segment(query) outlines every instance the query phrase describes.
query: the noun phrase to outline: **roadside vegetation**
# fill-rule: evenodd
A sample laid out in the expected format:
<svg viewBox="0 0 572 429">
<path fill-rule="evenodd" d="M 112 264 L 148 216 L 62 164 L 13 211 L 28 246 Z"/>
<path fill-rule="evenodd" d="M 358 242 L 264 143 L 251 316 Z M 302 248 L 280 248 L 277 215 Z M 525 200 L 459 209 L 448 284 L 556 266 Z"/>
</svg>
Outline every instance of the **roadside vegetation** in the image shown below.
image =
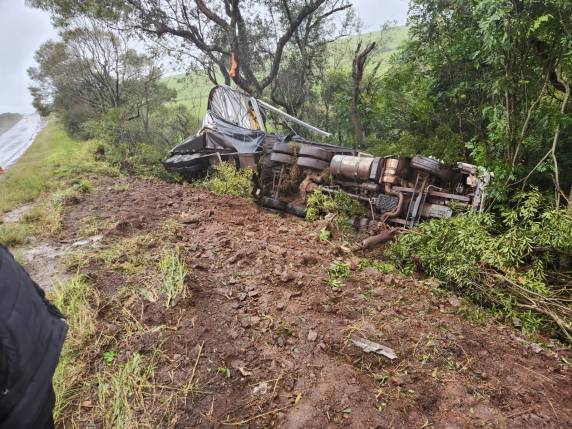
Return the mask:
<svg viewBox="0 0 572 429">
<path fill-rule="evenodd" d="M 56 118 L 51 118 L 46 128 L 37 136 L 33 146 L 18 160 L 17 167 L 11 169 L 0 178 L 0 213 L 5 213 L 24 204 L 33 203 L 22 215 L 18 221 L 0 224 L 0 241 L 10 246 L 24 244 L 29 236 L 47 237 L 56 233 L 60 228 L 63 209 L 67 205 L 74 204 L 81 194 L 90 192 L 92 186 L 90 178 L 97 175 L 118 176 L 118 169 L 94 158 L 98 143 L 94 141 L 79 141 L 70 137 Z"/>
<path fill-rule="evenodd" d="M 251 197 L 252 189 L 252 176 L 254 172 L 252 169 L 237 169 L 233 162 L 222 162 L 213 169 L 209 176 L 201 183 L 212 192 L 219 195 L 230 195 L 247 198 Z"/>
<path fill-rule="evenodd" d="M 528 333 L 550 335 L 572 344 L 572 149 L 572 122 L 569 111 L 572 74 L 572 4 L 557 0 L 544 2 L 493 0 L 469 2 L 458 8 L 445 1 L 413 0 L 409 23 L 409 39 L 391 57 L 382 52 L 389 36 L 383 31 L 373 63 L 366 69 L 356 107 L 363 124 L 363 143 L 359 149 L 378 155 L 432 155 L 448 162 L 460 160 L 477 164 L 495 173 L 495 183 L 487 190 L 492 205 L 483 213 L 471 213 L 446 220 L 433 220 L 400 235 L 385 252 L 358 259 L 343 241 L 351 218 L 363 215 L 363 209 L 341 192 L 332 198 L 318 190 L 308 197 L 307 221 L 329 221 L 310 246 L 321 258 L 268 245 L 259 256 L 257 246 L 242 249 L 243 242 L 229 240 L 222 220 L 211 229 L 194 226 L 207 216 L 188 219 L 203 243 L 169 245 L 180 238 L 181 224 L 170 218 L 148 230 L 123 235 L 115 230 L 114 221 L 87 215 L 77 227 L 82 234 L 106 236 L 97 247 L 77 250 L 66 257 L 68 271 L 78 274 L 51 292 L 53 300 L 69 318 L 70 330 L 55 378 L 57 424 L 64 427 L 177 427 L 176 410 L 204 390 L 195 374 L 205 344 L 197 341 L 195 349 L 174 352 L 164 338 L 185 324 L 195 326 L 184 307 L 196 298 L 189 289 L 196 268 L 187 261 L 192 251 L 200 261 L 198 271 L 216 267 L 221 306 L 233 301 L 233 320 L 220 318 L 219 333 L 233 323 L 240 329 L 265 329 L 258 334 L 279 355 L 289 347 L 298 356 L 300 338 L 313 342 L 312 353 L 338 354 L 376 378 L 380 414 L 395 398 L 407 400 L 406 415 L 413 406 L 415 392 L 403 380 L 407 374 L 406 358 L 389 372 L 387 362 L 346 355 L 346 346 L 320 338 L 315 330 L 301 332 L 299 313 L 289 321 L 273 319 L 287 313 L 288 302 L 280 302 L 280 308 L 258 306 L 259 287 L 225 274 L 218 264 L 233 265 L 237 273 L 276 255 L 272 266 L 247 275 L 276 290 L 284 286 L 285 301 L 315 290 L 304 282 L 319 281 L 321 297 L 314 296 L 307 313 L 318 307 L 329 320 L 348 320 L 356 314 L 383 322 L 383 335 L 398 337 L 410 358 L 422 361 L 415 377 L 434 359 L 442 359 L 426 380 L 438 382 L 443 373 L 456 376 L 480 361 L 480 351 L 463 350 L 465 330 L 450 343 L 435 339 L 448 329 L 443 322 L 425 337 L 401 336 L 402 323 L 417 320 L 410 308 L 426 311 L 424 324 L 432 323 L 429 307 L 419 296 L 461 296 L 455 311 L 473 321 L 486 319 L 481 308 Z M 36 54 L 38 66 L 30 70 L 35 106 L 52 120 L 15 167 L 0 178 L 0 214 L 29 202 L 34 204 L 18 222 L 0 225 L 0 241 L 12 246 L 23 244 L 32 235 L 46 238 L 58 235 L 66 209 L 94 190 L 99 176 L 156 176 L 170 181 L 160 162 L 169 149 L 194 131 L 203 105 L 171 78 L 164 81 L 158 55 L 136 53 L 132 25 L 144 30 L 149 40 L 201 75 L 195 89 L 203 91 L 209 79 L 235 85 L 335 134 L 334 141 L 350 146 L 357 142 L 350 109 L 355 84 L 346 59 L 331 65 L 329 39 L 355 28 L 349 1 L 320 0 L 312 11 L 304 2 L 272 2 L 280 19 L 238 26 L 243 49 L 236 51 L 237 34 L 198 9 L 193 19 L 205 20 L 204 33 L 177 31 L 170 24 L 188 22 L 177 7 L 159 14 L 154 1 L 112 2 L 104 14 L 98 2 L 71 0 L 29 0 L 31 4 L 50 11 L 60 26 L 62 41 L 45 43 Z M 200 184 L 214 194 L 250 198 L 252 173 L 223 162 Z M 234 366 L 212 353 L 208 373 L 227 387 L 241 373 L 241 395 L 252 374 L 240 362 Z M 420 287 L 408 297 L 401 294 L 403 279 L 417 271 L 437 280 L 441 289 Z M 272 415 L 303 400 L 294 378 L 281 406 L 253 417 Z M 283 53 L 267 52 L 277 33 L 297 35 L 283 43 Z M 297 22 L 313 22 L 302 44 L 298 29 L 286 31 Z M 376 293 L 386 293 L 393 301 L 378 300 L 379 310 L 368 307 Z M 249 233 L 262 236 L 269 232 L 248 223 Z M 230 21 L 242 15 L 230 7 L 223 11 Z M 180 45 L 194 47 L 189 59 L 179 52 Z M 348 293 L 352 301 L 347 308 L 335 307 Z M 275 237 L 290 229 L 280 224 L 270 234 Z M 239 427 L 251 420 L 228 420 L 231 412 L 223 418 Z M 287 373 L 273 374 L 274 389 Z M 233 229 L 245 224 L 232 212 Z M 181 367 L 185 363 L 185 379 L 173 375 Z M 339 12 L 341 26 L 333 25 L 331 17 Z M 347 327 L 347 339 L 362 328 Z M 334 413 L 350 416 L 352 407 Z M 130 190 L 124 182 L 114 190 Z M 358 288 L 363 301 L 352 295 Z M 426 406 L 433 411 L 437 399 Z"/>
<path fill-rule="evenodd" d="M 467 214 L 447 220 L 434 220 L 422 224 L 412 232 L 402 234 L 389 248 L 388 255 L 404 272 L 409 273 L 419 269 L 443 282 L 443 286 L 470 298 L 475 302 L 490 308 L 516 326 L 530 332 L 542 332 L 559 337 L 568 343 L 572 342 L 572 284 L 570 255 L 572 254 L 572 215 L 562 210 L 545 211 L 546 203 L 538 191 L 516 195 L 514 207 L 503 211 L 499 217 L 489 214 Z"/>
<path fill-rule="evenodd" d="M 37 198 L 42 193 L 74 187 L 79 191 L 89 191 L 89 185 L 88 176 L 94 174 L 118 175 L 118 170 L 105 163 L 95 160 L 97 141 L 79 141 L 69 136 L 57 118 L 52 118 L 45 129 L 39 133 L 33 145 L 18 161 L 18 168 L 12 168 L 0 178 L 0 212 L 6 212 L 13 209 L 21 204 L 30 202 Z M 62 204 L 67 197 L 62 194 L 59 199 Z"/>
<path fill-rule="evenodd" d="M 160 246 L 171 241 L 181 226 L 175 221 L 167 220 L 154 233 L 124 237 L 114 237 L 98 248 L 75 252 L 66 259 L 69 267 L 78 271 L 77 275 L 68 282 L 59 286 L 50 295 L 56 305 L 67 315 L 70 328 L 54 381 L 56 399 L 55 421 L 66 427 L 84 427 L 87 422 L 100 427 L 132 428 L 155 424 L 164 427 L 171 427 L 170 414 L 174 405 L 192 394 L 192 386 L 162 386 L 155 381 L 155 371 L 164 359 L 161 339 L 162 331 L 173 327 L 147 327 L 135 312 L 144 304 L 172 310 L 180 303 L 192 300 L 186 284 L 190 272 L 179 249 L 166 246 L 162 252 Z M 112 287 L 102 291 L 79 273 L 87 265 L 112 281 Z M 143 338 L 154 338 L 153 344 L 147 352 L 135 351 Z"/>
</svg>

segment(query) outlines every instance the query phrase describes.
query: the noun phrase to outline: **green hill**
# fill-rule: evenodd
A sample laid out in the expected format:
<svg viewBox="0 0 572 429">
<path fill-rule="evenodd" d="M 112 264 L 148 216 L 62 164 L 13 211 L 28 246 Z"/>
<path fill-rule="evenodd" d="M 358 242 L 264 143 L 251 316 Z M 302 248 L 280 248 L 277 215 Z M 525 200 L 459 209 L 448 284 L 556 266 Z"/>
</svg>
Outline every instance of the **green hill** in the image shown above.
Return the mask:
<svg viewBox="0 0 572 429">
<path fill-rule="evenodd" d="M 16 124 L 22 117 L 22 115 L 17 113 L 4 113 L 0 114 L 0 135 L 2 134 Z"/>
<path fill-rule="evenodd" d="M 378 47 L 372 58 L 372 62 L 385 61 L 408 39 L 408 30 L 406 26 L 392 27 L 385 32 L 377 31 L 343 38 L 338 40 L 330 45 L 329 60 L 329 68 L 338 67 L 350 71 L 355 50 L 359 40 L 364 45 L 372 41 L 378 41 Z M 209 92 L 213 85 L 204 73 L 197 71 L 187 75 L 181 74 L 164 77 L 162 81 L 169 87 L 177 90 L 177 102 L 185 105 L 199 118 L 203 116 L 206 109 Z"/>
</svg>

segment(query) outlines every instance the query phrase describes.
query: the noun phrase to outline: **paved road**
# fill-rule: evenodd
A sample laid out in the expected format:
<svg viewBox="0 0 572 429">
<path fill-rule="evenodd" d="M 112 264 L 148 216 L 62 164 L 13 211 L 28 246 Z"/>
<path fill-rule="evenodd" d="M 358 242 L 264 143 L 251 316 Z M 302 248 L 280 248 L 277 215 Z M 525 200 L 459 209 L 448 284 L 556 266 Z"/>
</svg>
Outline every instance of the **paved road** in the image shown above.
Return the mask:
<svg viewBox="0 0 572 429">
<path fill-rule="evenodd" d="M 0 167 L 7 169 L 21 156 L 32 143 L 37 134 L 45 125 L 46 121 L 41 118 L 37 113 L 26 115 L 10 129 L 0 135 Z"/>
</svg>

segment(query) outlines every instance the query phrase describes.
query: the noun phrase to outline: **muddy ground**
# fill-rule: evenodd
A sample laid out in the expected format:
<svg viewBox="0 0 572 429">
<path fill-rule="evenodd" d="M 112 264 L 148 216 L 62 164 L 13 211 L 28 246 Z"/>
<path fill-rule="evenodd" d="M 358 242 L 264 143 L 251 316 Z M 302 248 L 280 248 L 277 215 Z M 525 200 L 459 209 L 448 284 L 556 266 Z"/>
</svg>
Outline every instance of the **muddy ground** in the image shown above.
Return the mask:
<svg viewBox="0 0 572 429">
<path fill-rule="evenodd" d="M 194 393 L 187 401 L 176 403 L 167 423 L 176 427 L 222 427 L 229 424 L 240 427 L 321 428 L 463 428 L 482 427 L 505 428 L 572 428 L 571 352 L 550 339 L 541 348 L 513 328 L 481 314 L 472 307 L 437 289 L 430 281 L 403 277 L 396 273 L 384 273 L 372 268 L 354 269 L 338 291 L 326 285 L 327 270 L 335 260 L 343 260 L 353 268 L 357 261 L 334 244 L 317 240 L 316 224 L 264 210 L 244 199 L 216 196 L 196 187 L 136 179 L 104 180 L 97 183 L 96 189 L 67 210 L 60 242 L 73 243 L 86 238 L 81 219 L 94 216 L 113 228 L 103 234 L 102 245 L 123 238 L 154 231 L 168 218 L 185 221 L 171 245 L 180 245 L 191 272 L 187 282 L 191 295 L 168 310 L 161 303 L 142 300 L 125 304 L 149 332 L 128 342 L 117 358 L 124 361 L 133 351 L 148 355 L 158 343 L 163 349 L 154 375 L 156 385 L 180 385 L 192 378 L 196 386 Z M 126 284 L 123 276 L 93 262 L 81 270 L 102 294 L 111 294 Z M 394 360 L 358 349 L 351 340 L 362 337 L 392 348 L 398 357 Z M 105 327 L 108 315 L 102 310 L 97 322 Z M 373 254 L 359 254 L 358 258 L 374 258 Z M 133 287 L 145 287 L 143 278 Z"/>
</svg>

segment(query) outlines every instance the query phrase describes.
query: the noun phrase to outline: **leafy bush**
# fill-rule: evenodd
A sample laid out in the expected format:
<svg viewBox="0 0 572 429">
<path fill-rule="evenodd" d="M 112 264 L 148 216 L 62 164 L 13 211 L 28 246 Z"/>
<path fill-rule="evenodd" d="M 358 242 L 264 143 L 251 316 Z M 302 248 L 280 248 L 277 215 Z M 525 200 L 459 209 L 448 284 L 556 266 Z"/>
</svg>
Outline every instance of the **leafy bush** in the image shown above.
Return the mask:
<svg viewBox="0 0 572 429">
<path fill-rule="evenodd" d="M 215 167 L 214 172 L 205 180 L 204 185 L 212 192 L 219 195 L 231 195 L 241 197 L 248 197 L 251 195 L 252 187 L 252 181 L 253 169 L 237 169 L 233 162 L 223 162 Z"/>
<path fill-rule="evenodd" d="M 344 193 L 335 193 L 333 198 L 327 194 L 324 193 L 322 189 L 317 189 L 308 197 L 306 213 L 306 219 L 310 221 L 314 221 L 324 217 L 328 213 L 336 214 L 339 225 L 347 225 L 347 221 L 352 217 L 362 216 L 364 213 L 364 209 L 362 205 Z"/>
<path fill-rule="evenodd" d="M 572 308 L 570 304 L 572 280 L 564 271 L 569 269 L 566 260 L 572 253 L 572 216 L 562 210 L 548 210 L 544 200 L 538 191 L 520 194 L 516 197 L 512 208 L 504 210 L 497 219 L 491 214 L 470 213 L 447 220 L 435 220 L 421 224 L 417 229 L 402 235 L 389 248 L 388 255 L 400 268 L 409 271 L 419 268 L 460 292 L 481 303 L 491 306 L 506 317 L 519 322 L 527 330 L 534 331 L 541 327 L 558 334 L 569 341 L 572 340 Z"/>
</svg>

